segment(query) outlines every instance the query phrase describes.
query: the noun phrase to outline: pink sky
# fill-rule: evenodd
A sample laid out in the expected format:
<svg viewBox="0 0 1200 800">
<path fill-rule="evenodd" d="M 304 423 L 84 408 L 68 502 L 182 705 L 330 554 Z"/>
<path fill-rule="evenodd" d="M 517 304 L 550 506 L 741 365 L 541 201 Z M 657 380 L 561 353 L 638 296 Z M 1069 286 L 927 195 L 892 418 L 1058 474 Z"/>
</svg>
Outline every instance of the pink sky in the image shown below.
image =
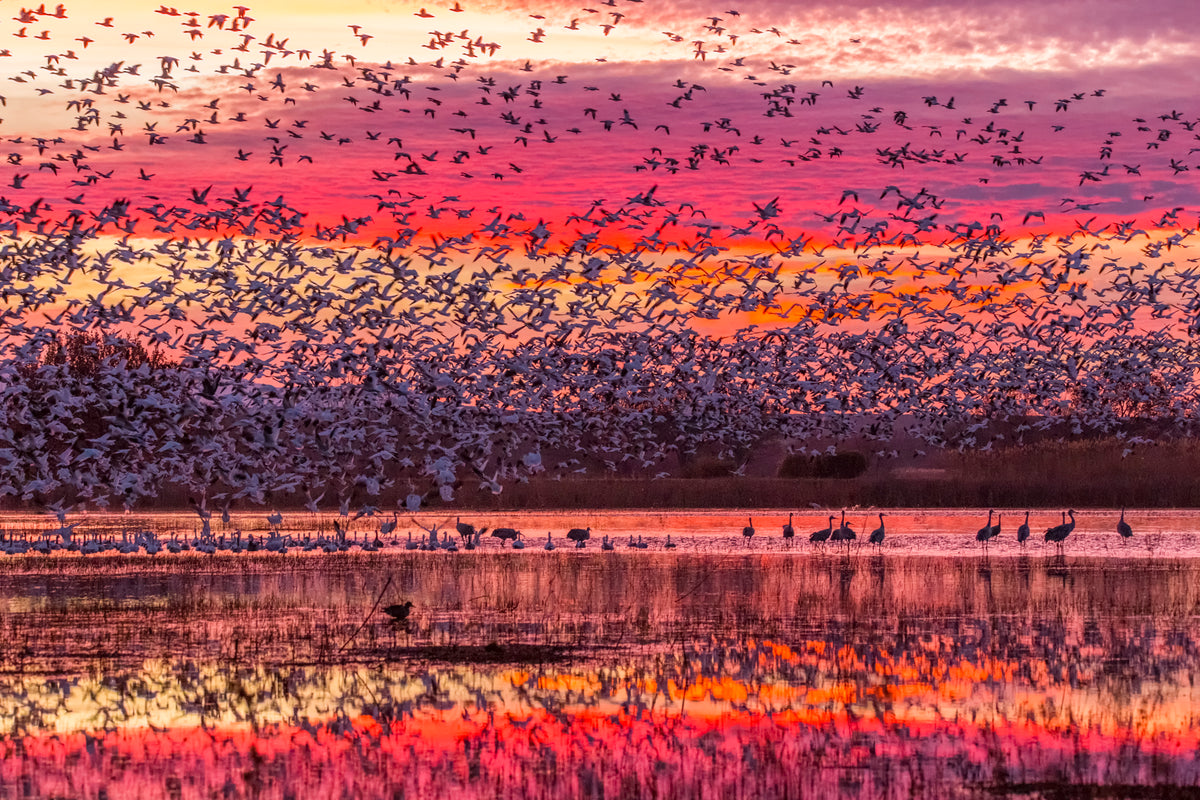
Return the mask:
<svg viewBox="0 0 1200 800">
<path fill-rule="evenodd" d="M 939 219 L 1014 218 L 1090 205 L 1095 214 L 1129 217 L 1196 202 L 1193 99 L 1197 89 L 1196 16 L 1185 3 L 1157 3 L 1151 13 L 1131 2 L 997 3 L 792 4 L 618 3 L 465 4 L 463 12 L 395 3 L 260 3 L 244 13 L 212 3 L 156 14 L 157 3 L 65 5 L 64 16 L 14 13 L 8 20 L 7 138 L 9 199 L 42 197 L 57 210 L 103 206 L 118 197 L 157 197 L 170 206 L 213 184 L 212 199 L 252 185 L 256 201 L 279 197 L 316 218 L 373 215 L 372 232 L 394 228 L 371 194 L 417 193 L 406 228 L 485 225 L 488 207 L 546 219 L 557 233 L 566 214 L 585 211 L 594 199 L 613 206 L 656 185 L 659 200 L 692 204 L 731 226 L 754 217 L 754 207 L 779 197 L 777 223 L 791 233 L 823 228 L 815 212 L 835 210 L 845 190 L 856 191 L 860 204 L 895 210 L 878 197 L 889 184 L 911 193 L 923 187 L 943 200 Z M 115 86 L 76 83 L 115 62 Z M 84 173 L 56 158 L 87 145 Z M 33 137 L 65 140 L 38 155 Z M 432 31 L 445 32 L 445 48 L 429 49 Z M 492 56 L 470 43 L 500 44 Z M 315 68 L 326 50 L 334 69 Z M 86 112 L 83 131 L 71 127 Z"/>
</svg>

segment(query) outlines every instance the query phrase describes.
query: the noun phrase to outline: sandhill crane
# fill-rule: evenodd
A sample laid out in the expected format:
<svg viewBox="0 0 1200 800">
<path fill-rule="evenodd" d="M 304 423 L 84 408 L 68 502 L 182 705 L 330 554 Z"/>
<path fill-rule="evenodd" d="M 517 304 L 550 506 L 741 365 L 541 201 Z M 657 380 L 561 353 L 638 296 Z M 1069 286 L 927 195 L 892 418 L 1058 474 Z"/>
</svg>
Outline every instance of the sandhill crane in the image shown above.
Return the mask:
<svg viewBox="0 0 1200 800">
<path fill-rule="evenodd" d="M 856 540 L 856 535 L 852 528 L 845 520 L 845 511 L 841 511 L 841 520 L 838 528 L 833 530 L 830 537 L 831 541 L 846 542 Z"/>
<path fill-rule="evenodd" d="M 522 535 L 521 532 L 513 528 L 501 527 L 493 530 L 491 536 L 500 539 L 503 547 L 505 542 L 512 541 L 515 545 L 520 539 Z"/>
<path fill-rule="evenodd" d="M 828 541 L 833 531 L 832 525 L 834 517 L 831 514 L 828 518 L 828 524 L 826 528 L 815 531 L 810 534 L 810 542 L 820 544 Z"/>
<path fill-rule="evenodd" d="M 462 539 L 469 542 L 473 538 L 477 538 L 487 532 L 487 528 L 476 529 L 472 524 L 461 522 L 461 518 L 456 517 L 456 529 Z"/>
<path fill-rule="evenodd" d="M 1045 533 L 1045 540 L 1056 544 L 1061 549 L 1062 544 L 1075 527 L 1076 523 L 1074 510 L 1069 510 L 1065 513 L 1070 517 L 1070 522 L 1065 522 L 1059 525 L 1047 529 Z"/>
<path fill-rule="evenodd" d="M 1130 538 L 1133 534 L 1131 527 L 1125 520 L 1125 509 L 1122 507 L 1121 516 L 1117 524 L 1117 532 L 1124 538 Z"/>
<path fill-rule="evenodd" d="M 587 529 L 573 528 L 566 533 L 566 538 L 576 543 L 576 548 L 581 548 L 585 547 L 586 541 L 590 539 L 590 525 Z"/>
<path fill-rule="evenodd" d="M 1030 535 L 1029 520 L 1030 512 L 1027 510 L 1024 521 L 1017 531 L 1016 537 L 1019 544 L 1024 545 Z"/>
<path fill-rule="evenodd" d="M 793 513 L 789 513 L 788 522 L 782 527 L 782 536 L 789 544 L 795 535 L 795 530 L 792 523 L 793 521 Z"/>
<path fill-rule="evenodd" d="M 880 511 L 879 516 L 880 524 L 878 528 L 872 531 L 868 539 L 868 543 L 877 547 L 881 547 L 885 536 L 884 514 Z"/>
<path fill-rule="evenodd" d="M 752 517 L 748 517 L 748 525 L 743 528 L 742 534 L 748 544 L 755 533 L 753 525 Z"/>
<path fill-rule="evenodd" d="M 999 525 L 994 526 L 991 524 L 995 511 L 989 509 L 987 523 L 977 531 L 976 537 L 976 541 L 981 543 L 986 553 L 989 540 L 999 534 Z"/>
</svg>

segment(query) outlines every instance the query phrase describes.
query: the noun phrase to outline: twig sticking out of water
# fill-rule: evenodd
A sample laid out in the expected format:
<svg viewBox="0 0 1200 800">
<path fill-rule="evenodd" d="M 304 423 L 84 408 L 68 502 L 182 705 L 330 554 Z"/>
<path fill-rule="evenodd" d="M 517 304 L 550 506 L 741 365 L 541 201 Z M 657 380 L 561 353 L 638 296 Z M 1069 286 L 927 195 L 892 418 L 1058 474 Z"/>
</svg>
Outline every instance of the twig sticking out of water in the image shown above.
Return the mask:
<svg viewBox="0 0 1200 800">
<path fill-rule="evenodd" d="M 367 615 L 359 626 L 341 646 L 338 650 L 338 653 L 343 652 L 362 630 L 367 624 L 379 606 L 386 592 L 390 586 L 394 576 L 390 575 Z"/>
</svg>

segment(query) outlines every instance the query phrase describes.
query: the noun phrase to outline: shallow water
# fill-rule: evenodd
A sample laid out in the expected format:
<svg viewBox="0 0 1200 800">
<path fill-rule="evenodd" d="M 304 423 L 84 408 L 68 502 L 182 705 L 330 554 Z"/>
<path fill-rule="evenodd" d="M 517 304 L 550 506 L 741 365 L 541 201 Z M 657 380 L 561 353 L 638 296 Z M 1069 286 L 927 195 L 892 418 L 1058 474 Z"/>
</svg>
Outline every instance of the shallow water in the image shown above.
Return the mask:
<svg viewBox="0 0 1200 800">
<path fill-rule="evenodd" d="M 670 551 L 385 552 L 296 555 L 25 557 L 0 561 L 0 797 L 756 797 L 1051 796 L 1067 784 L 1110 796 L 1137 795 L 1141 786 L 1176 794 L 1199 786 L 1200 563 L 1189 559 L 1022 556 L 1003 558 L 858 553 L 688 552 Z M 410 619 L 394 623 L 378 608 L 408 598 L 415 603 Z M 695 540 L 728 538 L 719 530 Z"/>
</svg>

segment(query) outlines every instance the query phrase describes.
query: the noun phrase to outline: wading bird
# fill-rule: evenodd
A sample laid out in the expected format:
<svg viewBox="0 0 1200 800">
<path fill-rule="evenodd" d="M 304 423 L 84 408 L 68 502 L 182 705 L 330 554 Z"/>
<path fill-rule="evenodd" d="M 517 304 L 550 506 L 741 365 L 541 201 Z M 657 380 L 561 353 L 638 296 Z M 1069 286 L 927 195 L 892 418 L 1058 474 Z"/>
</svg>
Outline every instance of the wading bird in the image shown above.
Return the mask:
<svg viewBox="0 0 1200 800">
<path fill-rule="evenodd" d="M 1055 543 L 1061 550 L 1062 544 L 1075 527 L 1076 523 L 1074 510 L 1068 510 L 1066 513 L 1070 520 L 1059 525 L 1047 529 L 1045 533 L 1045 541 Z"/>
<path fill-rule="evenodd" d="M 822 544 L 828 541 L 832 535 L 833 529 L 832 525 L 834 516 L 829 515 L 827 527 L 810 533 L 810 542 L 818 544 Z"/>
<path fill-rule="evenodd" d="M 395 621 L 403 621 L 408 619 L 414 603 L 410 600 L 400 604 L 395 604 L 384 607 L 382 610 Z"/>
<path fill-rule="evenodd" d="M 884 515 L 882 512 L 878 514 L 880 522 L 879 527 L 872 531 L 868 539 L 869 544 L 876 546 L 877 548 L 882 546 L 885 535 Z"/>
<path fill-rule="evenodd" d="M 989 509 L 987 523 L 976 532 L 976 541 L 981 543 L 986 553 L 989 540 L 999 534 L 999 525 L 992 526 L 991 522 L 995 512 Z"/>
<path fill-rule="evenodd" d="M 1017 531 L 1016 538 L 1018 543 L 1024 546 L 1030 535 L 1029 518 L 1030 513 L 1027 509 L 1024 522 L 1019 527 Z"/>
</svg>

